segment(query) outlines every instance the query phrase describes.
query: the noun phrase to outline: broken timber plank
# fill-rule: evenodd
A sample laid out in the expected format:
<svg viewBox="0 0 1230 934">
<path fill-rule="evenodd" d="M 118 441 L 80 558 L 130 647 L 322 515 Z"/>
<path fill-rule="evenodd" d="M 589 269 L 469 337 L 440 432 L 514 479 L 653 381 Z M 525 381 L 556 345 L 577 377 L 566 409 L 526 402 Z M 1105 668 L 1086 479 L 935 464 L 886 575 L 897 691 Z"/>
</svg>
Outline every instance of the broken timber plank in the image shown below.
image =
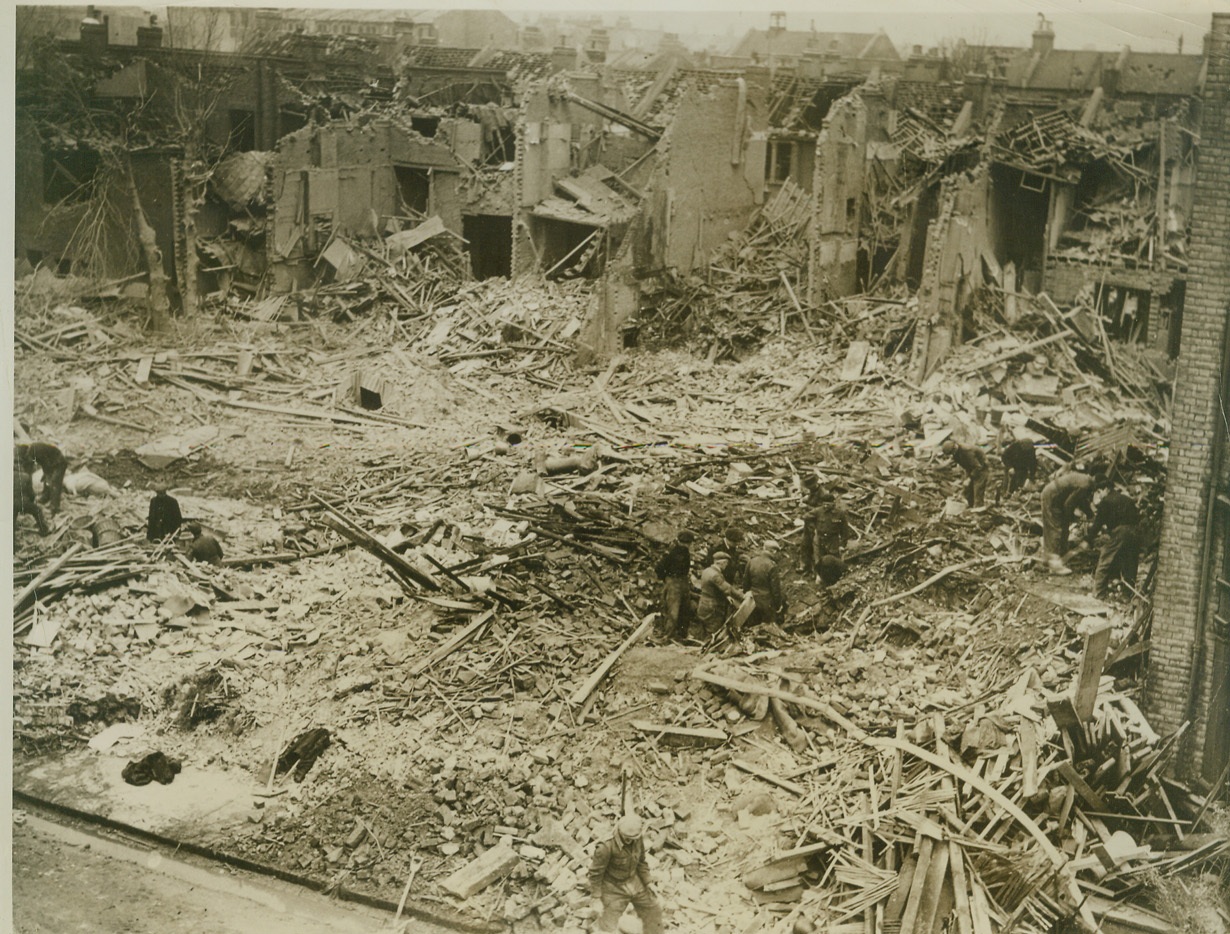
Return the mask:
<svg viewBox="0 0 1230 934">
<path fill-rule="evenodd" d="M 1105 800 L 1090 786 L 1076 770 L 1071 761 L 1065 761 L 1058 764 L 1057 770 L 1082 800 L 1095 810 L 1100 811 L 1108 810 Z"/>
<path fill-rule="evenodd" d="M 430 668 L 446 657 L 461 645 L 473 638 L 494 615 L 494 610 L 487 610 L 454 634 L 425 658 L 414 664 L 409 670 L 410 676 L 417 676 Z"/>
<path fill-rule="evenodd" d="M 867 737 L 863 741 L 875 747 L 887 749 L 898 749 L 949 773 L 972 787 L 988 798 L 1011 817 L 1034 838 L 1055 869 L 1062 869 L 1068 860 L 1052 843 L 1040 827 L 1023 810 L 984 779 L 967 768 L 953 761 L 943 759 L 911 743 L 895 739 Z M 1096 930 L 1097 926 L 1074 880 L 1069 880 L 1068 891 L 1078 909 L 1082 921 L 1090 931 Z"/>
<path fill-rule="evenodd" d="M 635 719 L 630 722 L 633 727 L 639 731 L 658 737 L 664 744 L 669 745 L 707 747 L 723 745 L 730 738 L 725 731 L 714 728 L 687 728 Z"/>
<path fill-rule="evenodd" d="M 1090 721 L 1093 717 L 1093 710 L 1097 695 L 1102 671 L 1113 628 L 1111 620 L 1098 620 L 1095 624 L 1088 627 L 1081 627 L 1084 631 L 1083 648 L 1078 678 L 1074 688 L 1073 703 L 1080 722 Z"/>
<path fill-rule="evenodd" d="M 23 603 L 47 580 L 54 574 L 74 555 L 83 548 L 82 543 L 78 542 L 72 545 L 61 555 L 47 566 L 13 598 L 12 607 L 14 611 L 20 609 Z"/>
<path fill-rule="evenodd" d="M 468 898 L 483 890 L 489 885 L 513 871 L 519 862 L 519 855 L 505 841 L 501 842 L 453 873 L 440 884 L 442 889 L 459 898 Z"/>
<path fill-rule="evenodd" d="M 649 614 L 642 621 L 639 627 L 619 646 L 606 656 L 589 677 L 569 698 L 569 705 L 577 706 L 585 702 L 624 652 L 647 633 L 651 627 L 656 614 Z"/>
<path fill-rule="evenodd" d="M 900 934 L 913 934 L 916 928 L 923 893 L 936 846 L 936 841 L 924 834 L 918 842 L 918 860 L 911 882 L 908 896 L 905 902 L 901 917 L 899 930 Z"/>
<path fill-rule="evenodd" d="M 742 759 L 733 758 L 730 763 L 742 771 L 746 772 L 770 784 L 777 786 L 790 793 L 800 797 L 804 795 L 807 789 L 801 785 L 783 778 Z"/>
<path fill-rule="evenodd" d="M 997 560 L 996 556 L 990 556 L 970 560 L 949 566 L 941 570 L 914 587 L 904 591 L 877 600 L 868 605 L 872 608 L 897 601 L 921 591 L 942 579 L 950 574 L 978 565 Z"/>
<path fill-rule="evenodd" d="M 731 690 L 752 694 L 765 694 L 807 709 L 815 710 L 828 720 L 840 726 L 853 736 L 861 740 L 867 740 L 868 736 L 864 731 L 839 713 L 825 702 L 752 682 L 744 682 L 714 674 L 703 669 L 697 669 L 690 672 L 690 677 Z"/>
<path fill-rule="evenodd" d="M 949 840 L 949 864 L 955 904 L 957 927 L 957 934 L 973 934 L 973 926 L 969 896 L 969 892 L 964 863 L 964 852 L 955 840 Z"/>
</svg>

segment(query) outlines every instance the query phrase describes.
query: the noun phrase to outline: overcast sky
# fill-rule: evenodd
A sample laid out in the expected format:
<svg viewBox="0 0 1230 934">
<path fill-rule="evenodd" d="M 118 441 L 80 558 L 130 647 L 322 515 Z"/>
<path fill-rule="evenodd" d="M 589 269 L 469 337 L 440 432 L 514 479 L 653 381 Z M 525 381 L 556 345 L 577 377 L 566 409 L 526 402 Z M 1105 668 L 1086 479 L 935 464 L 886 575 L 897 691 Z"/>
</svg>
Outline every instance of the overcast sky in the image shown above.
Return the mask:
<svg viewBox="0 0 1230 934">
<path fill-rule="evenodd" d="M 1174 51 L 1182 34 L 1185 52 L 1198 53 L 1213 10 L 1230 10 L 1230 3 L 1211 0 L 957 0 L 910 2 L 901 0 L 831 0 L 806 3 L 795 0 L 775 0 L 759 5 L 733 0 L 663 0 L 642 11 L 590 0 L 540 0 L 530 3 L 495 3 L 519 22 L 530 9 L 561 13 L 589 11 L 612 19 L 616 12 L 630 17 L 635 25 L 685 32 L 706 32 L 718 35 L 739 34 L 749 28 L 766 28 L 771 10 L 784 10 L 789 29 L 808 29 L 814 21 L 817 31 L 874 31 L 882 27 L 899 46 L 919 43 L 930 46 L 945 39 L 962 38 L 1016 46 L 1028 45 L 1039 11 L 1053 22 L 1057 48 L 1118 48 L 1126 44 L 1139 51 Z"/>
</svg>

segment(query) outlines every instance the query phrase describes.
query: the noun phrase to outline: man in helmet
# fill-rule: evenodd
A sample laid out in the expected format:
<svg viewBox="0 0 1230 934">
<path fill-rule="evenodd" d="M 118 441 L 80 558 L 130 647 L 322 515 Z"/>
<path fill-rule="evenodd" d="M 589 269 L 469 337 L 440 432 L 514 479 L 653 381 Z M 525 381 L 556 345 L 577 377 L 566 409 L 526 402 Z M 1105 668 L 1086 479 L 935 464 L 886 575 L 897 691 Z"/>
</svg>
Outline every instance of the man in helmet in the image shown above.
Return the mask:
<svg viewBox="0 0 1230 934">
<path fill-rule="evenodd" d="M 641 819 L 634 814 L 628 814 L 619 819 L 612 837 L 597 846 L 589 874 L 591 894 L 602 901 L 602 912 L 598 922 L 598 929 L 611 933 L 618 929 L 619 920 L 629 903 L 633 906 L 642 923 L 644 934 L 662 934 L 663 928 L 661 908 L 651 888 L 642 835 L 643 828 Z"/>
</svg>

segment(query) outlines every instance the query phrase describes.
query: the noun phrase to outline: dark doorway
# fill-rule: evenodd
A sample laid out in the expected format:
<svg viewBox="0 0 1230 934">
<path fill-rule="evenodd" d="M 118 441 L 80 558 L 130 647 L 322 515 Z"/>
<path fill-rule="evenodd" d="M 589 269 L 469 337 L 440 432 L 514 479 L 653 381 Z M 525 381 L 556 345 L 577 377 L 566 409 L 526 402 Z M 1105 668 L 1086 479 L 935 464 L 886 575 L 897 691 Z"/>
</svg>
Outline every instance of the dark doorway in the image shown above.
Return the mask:
<svg viewBox="0 0 1230 934">
<path fill-rule="evenodd" d="M 511 275 L 512 243 L 512 216 L 490 215 L 467 215 L 462 218 L 464 236 L 467 241 L 473 275 L 477 278 L 507 277 Z"/>
<path fill-rule="evenodd" d="M 420 215 L 426 215 L 429 209 L 430 187 L 430 177 L 429 170 L 407 166 L 393 166 L 402 202 L 410 210 Z"/>
<path fill-rule="evenodd" d="M 908 237 L 905 277 L 908 287 L 914 291 L 920 287 L 924 266 L 927 235 L 930 222 L 938 216 L 938 185 L 929 185 L 921 192 L 910 216 L 910 227 L 902 235 Z"/>
<path fill-rule="evenodd" d="M 1018 271 L 1019 281 L 1032 291 L 1031 282 L 1040 280 L 1045 254 L 1047 224 L 1050 201 L 1048 180 L 1013 167 L 996 164 L 992 169 L 992 214 L 998 235 L 996 255 L 1002 266 L 1012 261 Z"/>
</svg>

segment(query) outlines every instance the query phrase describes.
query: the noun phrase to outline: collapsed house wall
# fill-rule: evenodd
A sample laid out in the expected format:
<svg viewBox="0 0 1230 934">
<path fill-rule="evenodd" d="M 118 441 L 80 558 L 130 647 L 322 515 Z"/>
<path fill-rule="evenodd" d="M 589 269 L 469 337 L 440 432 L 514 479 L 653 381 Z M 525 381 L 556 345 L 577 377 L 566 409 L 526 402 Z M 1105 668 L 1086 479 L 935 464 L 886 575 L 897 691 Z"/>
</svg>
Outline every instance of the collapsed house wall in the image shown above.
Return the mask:
<svg viewBox="0 0 1230 934">
<path fill-rule="evenodd" d="M 819 137 L 815 162 L 815 173 L 812 187 L 817 196 L 813 259 L 808 297 L 814 304 L 826 295 L 846 295 L 857 291 L 858 255 L 860 244 L 860 218 L 864 191 L 868 133 L 868 113 L 861 95 L 853 93 L 834 103 Z"/>
<path fill-rule="evenodd" d="M 1172 408 L 1169 457 L 1146 693 L 1147 714 L 1158 731 L 1165 734 L 1192 720 L 1181 762 L 1210 781 L 1222 770 L 1230 743 L 1230 656 L 1228 652 L 1230 605 L 1230 521 L 1230 459 L 1226 455 L 1225 397 L 1230 388 L 1227 330 L 1230 325 L 1230 242 L 1225 234 L 1230 224 L 1230 115 L 1222 104 L 1230 94 L 1230 14 L 1213 14 L 1191 236 L 1190 265 L 1180 353 Z"/>
<path fill-rule="evenodd" d="M 703 95 L 689 88 L 665 137 L 659 169 L 650 183 L 655 216 L 666 221 L 665 233 L 655 225 L 646 233 L 663 251 L 650 262 L 658 268 L 674 268 L 684 275 L 706 264 L 712 251 L 727 240 L 729 234 L 743 228 L 764 198 L 764 172 L 767 137 L 763 92 L 758 86 L 746 84 L 741 79 L 735 84 L 719 84 Z"/>
<path fill-rule="evenodd" d="M 965 310 L 971 296 L 984 282 L 983 266 L 998 269 L 998 263 L 990 249 L 992 227 L 990 174 L 984 169 L 973 172 L 972 177 L 959 176 L 943 183 L 939 216 L 929 227 L 922 282 L 918 294 L 919 311 L 913 346 L 912 379 L 920 383 L 937 367 L 952 346 L 961 342 Z"/>
<path fill-rule="evenodd" d="M 309 128 L 285 136 L 279 143 L 272 171 L 271 235 L 267 249 L 275 291 L 288 291 L 306 285 L 314 278 L 316 254 L 335 236 L 377 237 L 391 218 L 411 219 L 407 207 L 427 215 L 438 215 L 448 230 L 461 234 L 461 200 L 458 193 L 460 164 L 449 149 L 414 133 L 386 122 L 362 127 L 344 125 Z"/>
</svg>

